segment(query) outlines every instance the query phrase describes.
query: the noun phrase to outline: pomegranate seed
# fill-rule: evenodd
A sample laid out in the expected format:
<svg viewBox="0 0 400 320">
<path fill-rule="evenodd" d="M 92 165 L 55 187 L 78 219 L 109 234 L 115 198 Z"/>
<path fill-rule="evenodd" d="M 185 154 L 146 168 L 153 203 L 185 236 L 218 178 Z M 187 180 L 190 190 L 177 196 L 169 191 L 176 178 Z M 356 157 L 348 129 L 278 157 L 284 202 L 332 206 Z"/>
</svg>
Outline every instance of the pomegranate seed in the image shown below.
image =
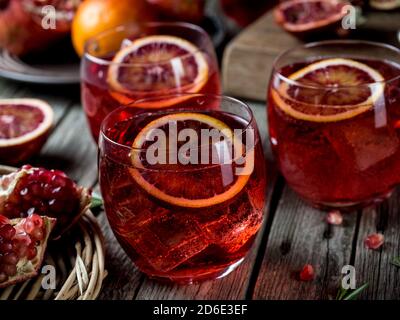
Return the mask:
<svg viewBox="0 0 400 320">
<path fill-rule="evenodd" d="M 42 228 L 38 228 L 34 229 L 31 235 L 35 240 L 39 241 L 44 239 L 44 234 Z"/>
<path fill-rule="evenodd" d="M 0 215 L 0 226 L 2 225 L 9 224 L 10 222 L 8 218 L 2 215 Z"/>
<path fill-rule="evenodd" d="M 8 278 L 6 274 L 2 272 L 0 274 L 0 283 L 1 283 L 7 280 Z"/>
<path fill-rule="evenodd" d="M 17 272 L 17 270 L 16 265 L 6 264 L 2 267 L 4 273 L 8 276 L 14 276 Z"/>
<path fill-rule="evenodd" d="M 24 258 L 27 254 L 28 246 L 27 246 L 22 243 L 16 243 L 13 247 L 14 252 L 18 255 L 19 258 Z"/>
<path fill-rule="evenodd" d="M 37 250 L 35 246 L 30 245 L 28 248 L 27 252 L 27 256 L 26 254 L 28 260 L 31 260 L 36 257 L 37 253 Z"/>
<path fill-rule="evenodd" d="M 365 245 L 368 249 L 372 249 L 375 250 L 379 248 L 383 245 L 384 241 L 384 237 L 383 234 L 379 233 L 375 233 L 366 237 L 364 241 Z"/>
<path fill-rule="evenodd" d="M 331 224 L 332 225 L 341 225 L 343 221 L 343 218 L 340 212 L 341 211 L 336 210 L 334 211 L 332 211 L 327 214 L 326 219 L 327 223 Z"/>
<path fill-rule="evenodd" d="M 15 242 L 22 244 L 26 246 L 28 246 L 30 245 L 32 241 L 30 237 L 25 233 L 18 233 L 14 238 Z"/>
<path fill-rule="evenodd" d="M 306 264 L 301 271 L 299 276 L 301 281 L 310 281 L 314 279 L 314 269 L 312 265 L 308 264 Z"/>
<path fill-rule="evenodd" d="M 40 216 L 36 214 L 33 214 L 28 217 L 27 217 L 24 225 L 24 229 L 28 234 L 32 234 L 36 228 L 41 228 L 43 225 L 43 220 Z"/>
<path fill-rule="evenodd" d="M 16 265 L 18 261 L 18 256 L 14 253 L 8 253 L 2 257 L 2 262 L 6 264 Z"/>
<path fill-rule="evenodd" d="M 31 234 L 35 228 L 35 226 L 33 222 L 34 221 L 32 221 L 28 219 L 25 222 L 23 228 L 24 226 L 24 231 L 28 233 L 29 234 Z"/>
<path fill-rule="evenodd" d="M 13 248 L 13 246 L 11 242 L 7 242 L 1 243 L 0 241 L 0 254 L 2 254 L 12 252 Z"/>
<path fill-rule="evenodd" d="M 16 232 L 14 228 L 11 225 L 7 224 L 8 225 L 4 225 L 0 226 L 0 237 L 1 237 L 7 240 L 11 240 L 14 236 Z"/>
</svg>

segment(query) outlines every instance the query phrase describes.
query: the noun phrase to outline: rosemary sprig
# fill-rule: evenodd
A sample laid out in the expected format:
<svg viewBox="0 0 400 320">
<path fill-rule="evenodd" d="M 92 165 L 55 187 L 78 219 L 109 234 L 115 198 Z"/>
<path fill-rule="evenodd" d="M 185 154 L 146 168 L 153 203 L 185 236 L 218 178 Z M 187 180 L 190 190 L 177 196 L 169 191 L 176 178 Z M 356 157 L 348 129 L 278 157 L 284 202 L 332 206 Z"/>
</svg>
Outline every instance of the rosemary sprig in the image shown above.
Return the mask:
<svg viewBox="0 0 400 320">
<path fill-rule="evenodd" d="M 99 208 L 103 205 L 103 201 L 101 197 L 97 195 L 92 195 L 92 197 L 90 209 L 95 209 Z"/>
<path fill-rule="evenodd" d="M 391 263 L 393 265 L 400 268 L 400 256 L 395 258 L 394 258 Z"/>
<path fill-rule="evenodd" d="M 360 287 L 356 289 L 352 290 L 348 289 L 343 289 L 343 287 L 341 286 L 337 293 L 336 300 L 355 300 L 362 291 L 367 288 L 369 284 L 367 282 Z"/>
</svg>

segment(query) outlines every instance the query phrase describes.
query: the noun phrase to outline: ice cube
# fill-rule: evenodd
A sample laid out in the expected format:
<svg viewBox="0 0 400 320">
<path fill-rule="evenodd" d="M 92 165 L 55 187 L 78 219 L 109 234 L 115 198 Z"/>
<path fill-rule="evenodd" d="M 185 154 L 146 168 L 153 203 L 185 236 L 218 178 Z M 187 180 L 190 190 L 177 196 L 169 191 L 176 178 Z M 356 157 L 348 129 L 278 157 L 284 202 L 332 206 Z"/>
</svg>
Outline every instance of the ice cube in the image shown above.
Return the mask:
<svg viewBox="0 0 400 320">
<path fill-rule="evenodd" d="M 137 187 L 129 176 L 122 176 L 120 177 L 116 175 L 113 182 L 112 187 L 106 196 L 111 198 L 108 202 L 113 204 L 112 210 L 113 214 L 108 216 L 110 223 L 116 228 L 120 230 L 134 230 L 149 222 L 155 216 L 163 216 L 167 210 L 160 207 L 151 200 L 144 190 L 142 190 Z"/>
<path fill-rule="evenodd" d="M 228 252 L 234 252 L 241 248 L 250 238 L 256 234 L 260 227 L 262 222 L 262 207 L 260 208 L 254 205 L 257 201 L 253 201 L 248 193 L 244 193 L 225 209 L 225 214 L 220 216 L 216 219 L 202 224 L 202 228 L 210 242 L 221 247 Z"/>
<path fill-rule="evenodd" d="M 391 127 L 387 126 L 376 128 L 374 118 L 366 118 L 355 121 L 335 126 L 325 132 L 328 139 L 342 161 L 354 166 L 359 171 L 364 171 L 371 167 L 388 158 L 396 152 L 399 147 L 399 140 L 395 132 Z"/>
<path fill-rule="evenodd" d="M 170 213 L 160 217 L 154 215 L 152 220 L 139 228 L 127 239 L 137 252 L 140 255 L 157 271 L 166 272 L 175 268 L 197 254 L 204 250 L 209 244 L 201 229 L 193 218 L 181 212 Z"/>
</svg>

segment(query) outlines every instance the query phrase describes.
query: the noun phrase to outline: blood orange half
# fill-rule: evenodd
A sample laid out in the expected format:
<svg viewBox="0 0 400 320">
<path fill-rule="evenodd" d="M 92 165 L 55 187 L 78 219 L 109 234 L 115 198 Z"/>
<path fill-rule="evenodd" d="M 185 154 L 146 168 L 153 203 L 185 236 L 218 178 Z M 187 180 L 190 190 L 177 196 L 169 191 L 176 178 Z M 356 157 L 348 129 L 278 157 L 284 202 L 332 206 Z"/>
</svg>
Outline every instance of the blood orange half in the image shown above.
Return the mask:
<svg viewBox="0 0 400 320">
<path fill-rule="evenodd" d="M 169 165 L 161 165 L 155 169 L 147 164 L 147 159 L 143 159 L 143 152 L 133 152 L 131 154 L 131 158 L 134 168 L 130 168 L 130 174 L 141 187 L 152 196 L 167 203 L 180 207 L 193 208 L 200 208 L 207 207 L 219 204 L 229 200 L 236 196 L 246 185 L 252 172 L 246 175 L 235 175 L 234 170 L 235 165 L 233 160 L 229 164 L 197 166 L 193 167 L 187 166 L 181 164 Z M 231 142 L 236 139 L 231 128 L 223 122 L 213 117 L 204 114 L 185 112 L 162 116 L 152 121 L 139 132 L 132 145 L 134 149 L 145 149 L 149 146 L 147 139 L 152 130 L 158 129 L 165 130 L 167 125 L 174 122 L 178 128 L 189 128 L 193 129 L 200 135 L 201 130 L 206 129 L 213 129 L 217 130 L 227 139 Z M 246 157 L 246 161 L 254 161 L 252 150 Z M 169 144 L 167 144 L 167 155 L 169 152 Z M 222 167 L 226 166 L 225 175 Z M 210 150 L 212 146 L 210 143 Z"/>
<path fill-rule="evenodd" d="M 195 45 L 188 41 L 178 37 L 166 35 L 155 35 L 141 38 L 135 40 L 116 54 L 109 69 L 107 79 L 111 89 L 111 94 L 120 102 L 124 104 L 130 103 L 134 100 L 151 95 L 152 97 L 156 96 L 167 95 L 178 92 L 193 93 L 197 93 L 203 88 L 207 81 L 209 72 L 208 64 L 204 55 Z M 156 108 L 169 106 L 188 98 L 186 97 L 176 97 L 173 99 L 160 102 L 147 102 L 145 107 L 150 108 Z M 141 107 L 141 105 L 134 105 Z"/>
<path fill-rule="evenodd" d="M 53 111 L 49 104 L 41 100 L 33 99 L 4 99 L 0 101 L 0 161 L 9 164 L 15 164 L 23 162 L 39 151 L 45 142 L 53 123 L 54 116 Z"/>
<path fill-rule="evenodd" d="M 372 8 L 380 10 L 392 10 L 397 8 L 400 7 L 400 1 L 398 0 L 370 0 L 369 3 Z"/>
<path fill-rule="evenodd" d="M 308 121 L 319 122 L 330 122 L 343 120 L 351 118 L 364 112 L 371 109 L 379 98 L 382 97 L 384 89 L 384 78 L 379 72 L 365 64 L 351 59 L 337 58 L 332 59 L 326 59 L 313 63 L 289 76 L 287 81 L 281 83 L 277 89 L 272 89 L 271 94 L 274 101 L 279 108 L 286 113 L 294 118 Z"/>
<path fill-rule="evenodd" d="M 321 32 L 326 28 L 336 24 L 341 21 L 346 14 L 345 6 L 350 4 L 349 2 L 340 0 L 289 0 L 281 3 L 277 6 L 274 12 L 275 21 L 286 30 L 292 33 L 303 36 L 312 31 L 315 32 Z"/>
</svg>

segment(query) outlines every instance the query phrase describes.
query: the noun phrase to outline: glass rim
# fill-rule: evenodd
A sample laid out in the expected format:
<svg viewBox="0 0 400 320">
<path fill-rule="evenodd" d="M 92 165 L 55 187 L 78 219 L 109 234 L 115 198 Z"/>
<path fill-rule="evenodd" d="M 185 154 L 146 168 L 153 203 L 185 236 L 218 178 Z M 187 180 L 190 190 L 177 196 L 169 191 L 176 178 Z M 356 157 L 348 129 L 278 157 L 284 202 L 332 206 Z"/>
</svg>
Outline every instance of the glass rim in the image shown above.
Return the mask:
<svg viewBox="0 0 400 320">
<path fill-rule="evenodd" d="M 131 105 L 144 102 L 153 101 L 159 101 L 163 99 L 180 96 L 187 96 L 188 99 L 198 97 L 218 99 L 222 101 L 229 101 L 238 105 L 241 109 L 245 109 L 249 116 L 249 120 L 246 119 L 246 125 L 241 129 L 241 136 L 252 124 L 256 129 L 254 114 L 248 104 L 236 98 L 224 95 L 195 93 L 178 93 L 176 94 L 166 95 L 158 97 L 146 98 L 138 99 L 126 105 L 122 105 L 111 112 L 103 119 L 100 128 L 100 137 L 119 148 L 137 152 L 142 152 L 148 150 L 145 148 L 135 148 L 119 143 L 107 136 L 105 127 L 107 120 L 115 114 L 119 113 L 124 110 L 128 109 L 132 110 Z M 160 114 L 165 115 L 169 113 L 183 112 L 187 111 L 199 113 L 210 111 L 223 112 L 222 110 L 202 109 L 196 109 L 194 110 L 183 107 L 181 108 L 170 107 L 166 108 L 161 108 L 156 111 L 144 111 L 133 115 L 129 119 L 139 118 L 148 115 Z M 255 141 L 254 146 L 257 145 L 259 138 Z"/>
<path fill-rule="evenodd" d="M 297 50 L 304 49 L 309 49 L 331 45 L 355 45 L 357 44 L 386 49 L 396 54 L 400 57 L 400 49 L 394 46 L 389 44 L 371 41 L 363 40 L 348 40 L 345 39 L 341 40 L 325 40 L 312 42 L 304 44 L 300 44 L 286 50 L 279 54 L 275 59 L 273 63 L 273 68 L 272 73 L 277 76 L 281 80 L 291 85 L 300 87 L 310 89 L 320 90 L 333 89 L 333 87 L 326 86 L 322 85 L 307 85 L 299 82 L 299 81 L 290 79 L 286 76 L 282 75 L 277 65 L 285 56 Z M 400 79 L 400 72 L 399 75 L 393 77 L 393 78 L 381 81 L 376 81 L 360 85 L 342 85 L 334 87 L 335 90 L 346 89 L 358 87 L 370 87 L 376 85 L 384 85 L 394 81 Z"/>
<path fill-rule="evenodd" d="M 203 36 L 209 37 L 206 31 L 199 26 L 188 22 L 172 22 L 153 21 L 149 22 L 141 23 L 136 23 L 132 22 L 123 24 L 106 30 L 88 39 L 85 44 L 84 49 L 83 59 L 87 59 L 90 61 L 99 65 L 116 65 L 124 67 L 132 67 L 136 66 L 141 67 L 151 66 L 163 64 L 170 63 L 171 59 L 157 62 L 135 63 L 127 63 L 115 62 L 94 56 L 94 55 L 88 52 L 88 47 L 97 41 L 102 37 L 106 36 L 113 33 L 121 31 L 130 26 L 145 27 L 158 27 L 163 26 L 174 27 L 178 27 L 186 29 L 190 29 L 197 32 Z M 191 53 L 187 53 L 173 58 L 185 59 L 193 57 L 194 54 L 205 52 L 205 50 L 193 44 L 193 45 L 197 47 L 197 50 Z"/>
</svg>

